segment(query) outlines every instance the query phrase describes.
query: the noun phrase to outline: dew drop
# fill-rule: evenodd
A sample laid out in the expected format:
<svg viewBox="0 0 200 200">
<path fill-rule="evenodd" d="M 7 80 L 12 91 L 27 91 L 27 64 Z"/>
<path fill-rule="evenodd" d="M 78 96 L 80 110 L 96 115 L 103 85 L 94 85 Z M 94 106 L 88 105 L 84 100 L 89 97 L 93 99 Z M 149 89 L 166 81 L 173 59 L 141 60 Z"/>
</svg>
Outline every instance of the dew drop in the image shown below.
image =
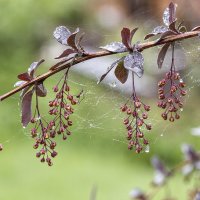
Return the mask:
<svg viewBox="0 0 200 200">
<path fill-rule="evenodd" d="M 150 148 L 148 144 L 145 149 L 145 153 L 149 153 L 150 152 Z"/>
<path fill-rule="evenodd" d="M 107 66 L 107 71 L 110 71 L 111 70 L 111 66 L 109 66 L 108 68 Z"/>
<path fill-rule="evenodd" d="M 24 129 L 27 127 L 23 126 L 23 130 Z"/>
<path fill-rule="evenodd" d="M 162 137 L 163 137 L 163 133 L 159 135 L 161 136 Z"/>
<path fill-rule="evenodd" d="M 118 86 L 117 85 L 116 82 L 112 82 L 114 83 L 109 83 L 110 87 L 114 88 Z"/>
<path fill-rule="evenodd" d="M 183 108 L 181 108 L 180 110 L 182 113 L 183 109 Z"/>
<path fill-rule="evenodd" d="M 57 27 L 53 33 L 54 38 L 59 42 L 62 44 L 67 44 L 67 40 L 69 36 L 71 33 L 65 26 L 60 26 L 58 27 Z"/>
<path fill-rule="evenodd" d="M 155 28 L 154 29 L 152 32 L 154 34 L 158 34 L 163 33 L 169 30 L 168 29 L 168 28 L 164 26 L 159 26 Z"/>
</svg>

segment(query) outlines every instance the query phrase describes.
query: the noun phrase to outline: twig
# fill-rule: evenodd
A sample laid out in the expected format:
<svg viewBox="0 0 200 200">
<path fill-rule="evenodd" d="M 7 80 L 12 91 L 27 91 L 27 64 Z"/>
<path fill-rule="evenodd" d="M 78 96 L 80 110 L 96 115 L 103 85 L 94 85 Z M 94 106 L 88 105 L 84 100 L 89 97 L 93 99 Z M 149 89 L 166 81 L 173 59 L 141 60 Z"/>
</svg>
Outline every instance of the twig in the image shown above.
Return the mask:
<svg viewBox="0 0 200 200">
<path fill-rule="evenodd" d="M 69 63 L 66 63 L 67 61 L 62 62 L 64 61 L 59 62 L 53 66 L 57 66 L 54 69 L 50 70 L 47 72 L 20 86 L 0 96 L 0 101 L 2 101 L 7 98 L 11 96 L 20 91 L 28 86 L 31 86 L 35 84 L 35 83 L 42 82 L 47 78 L 63 70 L 73 66 L 84 61 L 99 57 L 107 56 L 109 55 L 118 54 L 116 53 L 115 53 L 107 51 L 101 51 L 92 54 L 84 55 L 84 57 L 78 58 L 75 60 L 74 60 L 73 64 Z M 169 43 L 195 37 L 199 35 L 200 31 L 190 31 L 192 32 L 188 32 L 173 36 L 170 36 L 158 42 L 156 41 L 146 42 L 138 45 L 138 51 L 142 51 L 146 49 L 161 45 L 167 43 Z"/>
</svg>

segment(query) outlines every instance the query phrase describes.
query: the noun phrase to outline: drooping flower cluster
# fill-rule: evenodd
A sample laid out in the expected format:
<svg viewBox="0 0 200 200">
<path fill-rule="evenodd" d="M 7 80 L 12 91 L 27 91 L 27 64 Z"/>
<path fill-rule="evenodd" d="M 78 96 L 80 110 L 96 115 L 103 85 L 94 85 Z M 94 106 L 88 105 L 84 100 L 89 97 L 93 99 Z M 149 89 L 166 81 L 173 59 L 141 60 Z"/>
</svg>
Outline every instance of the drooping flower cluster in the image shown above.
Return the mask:
<svg viewBox="0 0 200 200">
<path fill-rule="evenodd" d="M 179 111 L 183 108 L 183 96 L 185 96 L 187 92 L 184 89 L 186 85 L 181 78 L 179 73 L 174 70 L 169 71 L 171 72 L 166 73 L 165 77 L 158 83 L 158 88 L 159 86 L 158 93 L 160 101 L 158 103 L 158 107 L 159 107 L 165 110 L 164 111 L 161 115 L 164 120 L 170 119 L 169 120 L 170 122 L 174 122 L 176 120 L 174 119 L 179 119 L 180 117 Z"/>
<path fill-rule="evenodd" d="M 38 118 L 35 118 L 35 117 L 31 119 L 31 123 L 35 124 L 34 128 L 31 129 L 31 134 L 32 138 L 35 138 L 35 143 L 33 146 L 34 149 L 36 149 L 40 148 L 38 152 L 37 151 L 36 156 L 38 159 L 39 157 L 41 162 L 47 162 L 49 166 L 52 166 L 51 156 L 53 158 L 57 156 L 57 152 L 54 150 L 56 146 L 56 142 L 53 139 L 55 136 L 52 135 L 54 127 L 55 124 L 51 122 L 49 123 L 46 122 L 46 127 L 44 123 L 40 116 Z"/>
<path fill-rule="evenodd" d="M 68 70 L 64 76 L 64 80 L 59 90 L 59 85 L 63 78 L 61 79 L 55 87 L 53 87 L 53 90 L 56 94 L 55 98 L 48 103 L 50 108 L 49 113 L 54 118 L 49 122 L 42 118 L 40 114 L 38 101 L 38 97 L 36 94 L 36 110 L 34 116 L 31 120 L 32 123 L 36 125 L 31 130 L 31 136 L 35 139 L 35 143 L 33 147 L 36 149 L 40 148 L 38 152 L 36 153 L 36 157 L 40 158 L 40 162 L 47 162 L 50 167 L 52 164 L 51 158 L 57 157 L 57 152 L 55 151 L 56 143 L 53 139 L 58 135 L 62 135 L 62 140 L 66 140 L 69 135 L 71 135 L 71 131 L 69 129 L 70 126 L 72 126 L 72 122 L 70 119 L 71 114 L 73 114 L 74 110 L 72 106 L 80 102 L 81 94 L 82 92 L 75 96 L 70 94 L 70 88 L 67 82 L 67 78 Z"/>
<path fill-rule="evenodd" d="M 148 124 L 145 122 L 148 117 L 148 111 L 150 111 L 150 106 L 146 105 L 138 98 L 134 95 L 133 98 L 130 103 L 127 103 L 122 106 L 121 107 L 121 111 L 127 115 L 123 122 L 127 130 L 127 140 L 129 141 L 128 148 L 130 150 L 132 150 L 134 146 L 136 153 L 140 153 L 143 149 L 143 147 L 149 144 L 148 140 L 146 138 L 145 140 L 144 132 L 145 128 L 147 130 L 151 130 L 152 127 L 151 124 Z"/>
<path fill-rule="evenodd" d="M 53 91 L 56 93 L 56 97 L 51 101 L 49 103 L 50 111 L 49 109 L 49 114 L 53 116 L 54 116 L 54 118 L 52 122 L 53 124 L 54 122 L 55 126 L 54 130 L 52 134 L 55 136 L 56 134 L 60 135 L 62 134 L 63 141 L 64 139 L 65 141 L 70 134 L 71 136 L 71 132 L 69 129 L 70 126 L 72 126 L 72 122 L 70 119 L 70 117 L 74 112 L 73 106 L 79 103 L 80 101 L 81 94 L 82 92 L 77 95 L 71 95 L 70 92 L 70 88 L 67 82 L 67 75 L 66 73 L 64 80 L 64 81 L 60 89 L 59 90 L 59 85 L 57 85 L 53 87 Z"/>
</svg>

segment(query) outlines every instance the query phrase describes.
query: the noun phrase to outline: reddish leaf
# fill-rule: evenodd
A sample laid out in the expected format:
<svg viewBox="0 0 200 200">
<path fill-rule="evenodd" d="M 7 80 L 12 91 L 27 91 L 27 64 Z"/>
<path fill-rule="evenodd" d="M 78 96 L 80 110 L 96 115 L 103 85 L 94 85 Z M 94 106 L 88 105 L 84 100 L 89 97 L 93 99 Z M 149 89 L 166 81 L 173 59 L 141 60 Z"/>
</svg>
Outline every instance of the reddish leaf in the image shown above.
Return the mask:
<svg viewBox="0 0 200 200">
<path fill-rule="evenodd" d="M 169 31 L 164 32 L 161 36 L 157 41 L 157 43 L 161 41 L 163 39 L 164 39 L 169 36 L 176 35 L 177 35 L 177 33 L 169 30 Z"/>
<path fill-rule="evenodd" d="M 124 57 L 121 58 L 117 60 L 113 63 L 112 64 L 109 68 L 108 68 L 106 73 L 102 75 L 97 84 L 98 84 L 104 80 L 104 79 L 108 74 L 118 63 L 124 59 Z"/>
<path fill-rule="evenodd" d="M 169 5 L 169 13 L 170 17 L 169 15 L 169 20 L 170 24 L 174 22 L 176 19 L 176 6 L 172 1 Z"/>
<path fill-rule="evenodd" d="M 26 127 L 30 121 L 31 119 L 32 114 L 31 109 L 31 105 L 33 92 L 32 90 L 28 92 L 24 95 L 24 96 L 22 100 L 22 117 L 21 121 L 24 127 Z"/>
<path fill-rule="evenodd" d="M 130 34 L 130 41 L 129 42 L 131 46 L 131 42 L 133 37 L 138 29 L 139 28 L 136 28 L 132 30 Z"/>
<path fill-rule="evenodd" d="M 65 59 L 57 63 L 51 67 L 50 68 L 49 70 L 53 70 L 65 63 L 73 58 L 74 57 L 67 59 Z"/>
<path fill-rule="evenodd" d="M 178 33 L 177 29 L 176 28 L 176 20 L 169 25 L 169 29 L 177 33 Z"/>
<path fill-rule="evenodd" d="M 64 26 L 58 26 L 60 27 L 56 27 L 55 31 L 53 33 L 54 38 L 59 42 L 64 45 L 68 45 L 67 43 L 67 39 L 71 34 L 71 33 L 68 28 L 67 28 Z"/>
<path fill-rule="evenodd" d="M 26 81 L 30 81 L 32 79 L 28 73 L 26 71 L 25 73 L 19 74 L 18 77 L 20 80 Z"/>
<path fill-rule="evenodd" d="M 124 62 L 122 61 L 120 62 L 119 62 L 115 70 L 115 75 L 118 80 L 123 84 L 127 81 L 128 76 L 128 72 L 130 72 L 125 68 L 124 67 Z"/>
<path fill-rule="evenodd" d="M 130 29 L 126 28 L 123 28 L 121 32 L 122 42 L 129 50 L 133 48 L 131 48 L 130 40 L 131 34 Z"/>
<path fill-rule="evenodd" d="M 196 26 L 198 27 L 194 27 L 191 31 L 200 31 L 200 26 Z"/>
<path fill-rule="evenodd" d="M 37 85 L 36 88 L 36 94 L 41 97 L 45 97 L 47 95 L 47 91 L 43 84 L 44 83 L 41 83 Z"/>
<path fill-rule="evenodd" d="M 129 70 L 135 73 L 140 79 L 143 75 L 144 71 L 143 65 L 144 63 L 144 59 L 142 53 L 137 51 L 133 51 L 132 53 L 127 55 L 124 60 L 124 67 L 128 70 Z"/>
<path fill-rule="evenodd" d="M 28 82 L 26 81 L 17 81 L 14 85 L 14 87 L 19 87 L 25 84 L 26 83 Z"/>
<path fill-rule="evenodd" d="M 22 90 L 22 91 L 20 95 L 20 98 L 24 98 L 23 97 L 28 91 L 32 86 L 28 86 L 26 87 Z"/>
<path fill-rule="evenodd" d="M 75 50 L 78 51 L 78 48 L 76 44 L 76 37 L 79 31 L 79 28 L 77 28 L 75 32 L 70 35 L 67 40 L 67 44 Z"/>
<path fill-rule="evenodd" d="M 65 49 L 67 50 L 63 51 L 63 53 L 59 56 L 54 59 L 58 59 L 69 56 L 71 54 L 75 53 L 77 52 L 72 49 Z"/>
<path fill-rule="evenodd" d="M 146 35 L 144 39 L 145 40 L 146 40 L 158 34 L 150 33 Z"/>
<path fill-rule="evenodd" d="M 127 51 L 127 49 L 124 45 L 123 43 L 119 42 L 113 42 L 109 44 L 105 45 L 107 46 L 102 46 L 99 48 L 104 49 L 111 52 L 116 52 L 121 53 Z"/>
<path fill-rule="evenodd" d="M 33 62 L 28 69 L 28 72 L 32 78 L 36 70 L 36 69 L 46 60 L 42 59 L 41 60 L 37 62 Z"/>
<path fill-rule="evenodd" d="M 168 43 L 164 45 L 160 51 L 157 59 L 158 68 L 161 69 L 164 61 L 164 59 L 166 55 L 168 49 L 170 45 L 170 43 Z"/>
<path fill-rule="evenodd" d="M 85 33 L 81 33 L 81 34 L 77 41 L 77 46 L 80 52 L 84 53 L 85 51 L 83 47 L 82 48 L 81 43 L 85 35 Z"/>
</svg>

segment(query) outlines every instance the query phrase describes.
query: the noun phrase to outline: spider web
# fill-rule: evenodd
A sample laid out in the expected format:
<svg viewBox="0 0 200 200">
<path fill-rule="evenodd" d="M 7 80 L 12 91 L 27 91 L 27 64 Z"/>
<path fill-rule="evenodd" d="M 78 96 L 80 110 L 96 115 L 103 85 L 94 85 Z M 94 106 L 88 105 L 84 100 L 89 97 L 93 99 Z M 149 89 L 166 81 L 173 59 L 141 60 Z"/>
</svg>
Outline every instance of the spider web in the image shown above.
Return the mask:
<svg viewBox="0 0 200 200">
<path fill-rule="evenodd" d="M 131 95 L 131 82 L 130 77 L 124 87 L 116 80 L 113 74 L 113 70 L 108 76 L 108 80 L 104 84 L 98 85 L 96 84 L 100 78 L 100 74 L 103 74 L 110 65 L 117 58 L 115 57 L 108 60 L 105 58 L 100 58 L 87 62 L 82 65 L 78 65 L 75 69 L 76 73 L 82 73 L 81 69 L 93 71 L 85 76 L 93 79 L 90 81 L 78 81 L 72 78 L 69 79 L 70 85 L 75 88 L 83 89 L 84 93 L 84 98 L 81 103 L 81 104 L 76 107 L 77 110 L 88 108 L 86 112 L 80 112 L 78 111 L 74 113 L 74 117 L 76 118 L 78 123 L 72 128 L 73 132 L 77 132 L 83 134 L 89 134 L 92 141 L 93 135 L 98 135 L 98 137 L 104 137 L 109 134 L 108 138 L 114 142 L 124 144 L 126 147 L 128 143 L 126 139 L 126 131 L 123 125 L 123 120 L 125 116 L 120 110 L 120 106 L 124 104 Z M 182 78 L 187 84 L 188 95 L 186 97 L 185 103 L 187 103 L 193 90 L 200 87 L 200 80 L 198 75 L 200 71 L 198 66 L 200 62 L 199 51 L 200 53 L 200 43 L 199 39 L 192 39 L 189 41 L 184 41 L 181 47 L 187 60 L 185 69 L 184 70 L 184 75 Z M 150 143 L 151 148 L 155 145 L 160 138 L 170 129 L 171 124 L 167 123 L 163 123 L 163 121 L 158 113 L 156 113 L 150 116 L 149 122 L 153 125 L 153 128 L 162 130 L 159 135 L 153 138 Z M 151 78 L 152 81 L 156 68 L 156 58 L 159 47 L 149 53 L 152 55 L 152 62 L 144 65 L 144 67 L 149 75 L 153 74 Z M 95 73 L 98 71 L 95 67 L 86 69 L 84 67 L 89 63 L 94 65 L 97 61 L 101 63 L 102 66 L 101 73 Z M 144 96 L 148 91 L 143 92 L 141 88 L 145 86 L 144 84 L 140 88 L 140 83 L 144 81 L 141 79 L 137 80 L 139 91 L 139 96 Z M 117 34 L 103 35 L 106 38 L 111 41 L 112 38 L 116 38 Z M 31 139 L 28 129 L 23 129 L 24 135 Z M 169 65 L 166 61 L 163 71 L 167 71 Z M 10 140 L 14 140 L 16 136 L 13 137 L 3 142 L 4 143 L 10 142 Z M 50 77 L 56 83 L 58 81 L 58 77 Z M 157 89 L 155 86 L 151 91 L 154 95 Z M 109 108 L 104 109 L 103 106 L 105 106 L 109 104 Z M 17 97 L 11 97 L 18 101 L 19 101 Z M 20 114 L 20 105 L 17 110 Z M 115 126 L 116 122 L 122 124 Z M 154 86 L 157 80 L 153 80 Z M 21 134 L 21 130 L 19 130 L 17 134 Z M 145 152 L 149 152 L 148 146 Z M 148 101 L 149 96 L 147 94 L 147 103 Z M 149 70 L 148 68 L 154 68 L 153 70 Z M 48 117 L 48 115 L 43 115 L 43 117 Z M 101 34 L 97 32 L 93 31 L 96 34 Z M 96 88 L 101 87 L 100 91 Z M 159 71 L 156 75 L 160 75 Z M 147 86 L 149 84 L 148 80 L 146 86 Z"/>
</svg>

